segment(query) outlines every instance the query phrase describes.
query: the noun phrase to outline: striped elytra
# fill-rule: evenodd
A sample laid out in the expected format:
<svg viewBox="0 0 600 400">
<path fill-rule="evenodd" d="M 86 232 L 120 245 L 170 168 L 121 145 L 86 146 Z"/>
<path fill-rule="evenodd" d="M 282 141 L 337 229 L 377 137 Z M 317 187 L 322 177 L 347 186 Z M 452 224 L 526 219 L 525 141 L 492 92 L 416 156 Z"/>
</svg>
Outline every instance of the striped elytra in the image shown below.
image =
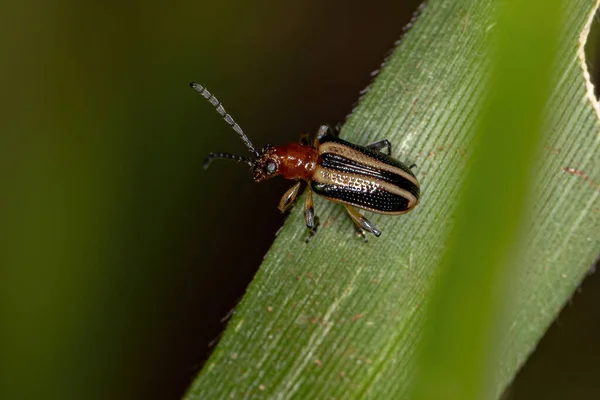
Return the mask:
<svg viewBox="0 0 600 400">
<path fill-rule="evenodd" d="M 319 156 L 319 162 L 311 181 L 311 188 L 316 193 L 328 199 L 378 213 L 394 215 L 408 212 L 418 204 L 420 193 L 418 181 L 410 169 L 398 161 L 382 153 L 360 146 L 353 144 L 336 137 L 327 137 L 322 140 L 318 148 Z"/>
<path fill-rule="evenodd" d="M 322 125 L 313 137 L 305 135 L 300 144 L 293 143 L 282 146 L 265 145 L 261 151 L 257 150 L 241 128 L 225 110 L 221 103 L 201 85 L 190 83 L 192 87 L 212 104 L 239 136 L 254 157 L 239 156 L 228 153 L 210 153 L 205 160 L 203 165 L 206 169 L 214 159 L 227 159 L 245 163 L 250 167 L 255 182 L 260 182 L 279 175 L 297 182 L 282 196 L 278 208 L 283 212 L 291 207 L 299 193 L 301 185 L 305 182 L 308 191 L 304 207 L 304 213 L 306 224 L 309 229 L 308 241 L 314 234 L 318 225 L 318 219 L 314 214 L 313 192 L 324 198 L 344 205 L 349 216 L 355 224 L 357 234 L 366 241 L 365 230 L 378 237 L 382 232 L 355 209 L 359 208 L 381 214 L 394 215 L 403 214 L 411 210 L 419 203 L 420 189 L 418 181 L 409 167 L 390 156 L 392 146 L 388 140 L 382 140 L 365 146 L 361 146 L 342 140 L 330 131 L 329 126 Z M 382 152 L 386 147 L 388 155 Z"/>
</svg>

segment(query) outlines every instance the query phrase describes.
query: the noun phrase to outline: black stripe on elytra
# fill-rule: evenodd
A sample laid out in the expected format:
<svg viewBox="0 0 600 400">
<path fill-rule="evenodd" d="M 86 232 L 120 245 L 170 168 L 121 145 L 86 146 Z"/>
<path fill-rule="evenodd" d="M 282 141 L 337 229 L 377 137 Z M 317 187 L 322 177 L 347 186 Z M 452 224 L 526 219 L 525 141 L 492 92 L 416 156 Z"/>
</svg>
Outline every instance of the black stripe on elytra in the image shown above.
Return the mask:
<svg viewBox="0 0 600 400">
<path fill-rule="evenodd" d="M 358 207 L 384 212 L 398 212 L 408 210 L 408 199 L 404 197 L 388 191 L 380 187 L 374 193 L 355 191 L 349 188 L 339 185 L 320 183 L 312 180 L 311 187 L 314 192 L 324 197 L 349 203 Z"/>
<path fill-rule="evenodd" d="M 392 184 L 411 193 L 417 198 L 419 197 L 419 189 L 413 182 L 398 174 L 385 170 L 379 169 L 351 159 L 332 153 L 323 153 L 321 156 L 320 166 L 326 168 L 346 173 L 350 173 L 378 179 L 385 182 Z"/>
<path fill-rule="evenodd" d="M 379 161 L 384 163 L 398 168 L 404 171 L 413 176 L 414 175 L 410 168 L 403 163 L 381 152 L 348 142 L 338 137 L 330 136 L 325 136 L 319 143 L 337 143 L 351 148 Z"/>
</svg>

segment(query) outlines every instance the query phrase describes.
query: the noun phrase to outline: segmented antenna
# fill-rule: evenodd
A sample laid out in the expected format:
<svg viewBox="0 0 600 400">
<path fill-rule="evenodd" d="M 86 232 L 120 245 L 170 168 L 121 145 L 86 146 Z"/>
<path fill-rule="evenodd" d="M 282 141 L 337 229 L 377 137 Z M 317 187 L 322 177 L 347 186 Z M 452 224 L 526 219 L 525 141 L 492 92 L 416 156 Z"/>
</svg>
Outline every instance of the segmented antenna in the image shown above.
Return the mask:
<svg viewBox="0 0 600 400">
<path fill-rule="evenodd" d="M 203 162 L 203 169 L 207 169 L 214 159 L 228 159 L 240 162 L 244 162 L 248 164 L 252 167 L 254 165 L 254 161 L 247 157 L 239 156 L 227 153 L 210 153 Z"/>
<path fill-rule="evenodd" d="M 250 151 L 254 153 L 257 158 L 260 154 L 254 147 L 252 143 L 244 133 L 242 129 L 225 110 L 224 108 L 217 98 L 215 97 L 207 90 L 202 86 L 194 82 L 190 82 L 189 85 L 200 94 L 214 106 L 216 110 L 241 138 Z M 210 163 L 210 159 L 208 162 Z"/>
</svg>

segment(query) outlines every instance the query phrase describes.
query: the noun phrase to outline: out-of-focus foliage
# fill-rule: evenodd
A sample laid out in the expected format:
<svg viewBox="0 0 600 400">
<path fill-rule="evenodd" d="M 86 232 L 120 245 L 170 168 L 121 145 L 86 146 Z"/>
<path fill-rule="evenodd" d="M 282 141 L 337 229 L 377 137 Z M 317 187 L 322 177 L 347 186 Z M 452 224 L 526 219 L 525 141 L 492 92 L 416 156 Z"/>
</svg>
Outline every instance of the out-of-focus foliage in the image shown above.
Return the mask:
<svg viewBox="0 0 600 400">
<path fill-rule="evenodd" d="M 233 0 L 211 1 L 82 2 L 71 0 L 28 0 L 4 3 L 0 15 L 1 81 L 0 112 L 0 310 L 1 398 L 90 399 L 172 398 L 182 394 L 210 350 L 208 344 L 219 336 L 220 322 L 239 297 L 262 259 L 283 219 L 275 205 L 287 184 L 277 181 L 257 187 L 241 165 L 223 163 L 208 171 L 201 170 L 201 159 L 210 151 L 245 152 L 244 147 L 218 115 L 186 85 L 196 79 L 214 92 L 257 144 L 288 142 L 323 122 L 341 120 L 404 24 L 397 21 L 419 2 L 361 2 L 308 0 L 301 3 Z"/>
</svg>

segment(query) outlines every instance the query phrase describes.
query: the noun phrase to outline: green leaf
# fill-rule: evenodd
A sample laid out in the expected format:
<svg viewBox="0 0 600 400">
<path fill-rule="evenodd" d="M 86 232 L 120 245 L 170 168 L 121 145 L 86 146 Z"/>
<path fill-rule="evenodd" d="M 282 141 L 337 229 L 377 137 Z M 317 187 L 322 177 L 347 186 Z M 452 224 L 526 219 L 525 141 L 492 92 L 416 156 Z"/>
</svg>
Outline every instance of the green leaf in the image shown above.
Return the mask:
<svg viewBox="0 0 600 400">
<path fill-rule="evenodd" d="M 416 172 L 422 186 L 422 204 L 405 216 L 366 215 L 384 233 L 365 245 L 357 239 L 341 206 L 317 200 L 315 207 L 323 226 L 310 244 L 303 243 L 306 234 L 301 207 L 295 207 L 230 322 L 224 336 L 185 397 L 189 399 L 224 398 L 409 398 L 480 398 L 500 395 L 594 262 L 600 249 L 600 133 L 598 104 L 584 78 L 586 71 L 581 50 L 598 2 L 587 0 L 572 1 L 563 9 L 558 1 L 504 2 L 497 9 L 492 1 L 431 0 L 399 45 L 342 130 L 343 137 L 361 145 L 385 138 L 392 141 L 394 157 L 418 165 Z"/>
</svg>

